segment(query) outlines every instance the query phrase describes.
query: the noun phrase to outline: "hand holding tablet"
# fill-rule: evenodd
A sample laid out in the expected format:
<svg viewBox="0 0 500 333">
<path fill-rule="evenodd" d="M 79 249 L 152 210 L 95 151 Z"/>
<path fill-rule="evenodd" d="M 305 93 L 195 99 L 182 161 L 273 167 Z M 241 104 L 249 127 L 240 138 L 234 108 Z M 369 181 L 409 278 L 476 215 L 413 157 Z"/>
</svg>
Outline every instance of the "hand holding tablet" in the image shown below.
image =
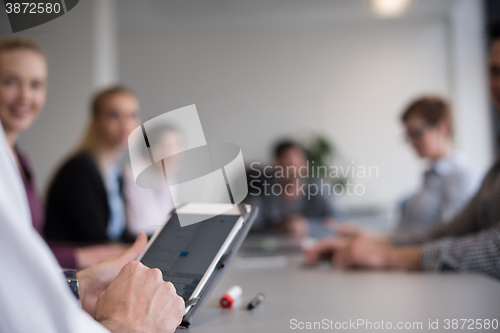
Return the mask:
<svg viewBox="0 0 500 333">
<path fill-rule="evenodd" d="M 256 211 L 251 214 L 252 208 L 247 205 L 228 205 L 226 212 L 197 223 L 181 227 L 178 214 L 184 219 L 194 218 L 198 219 L 211 209 L 212 204 L 189 204 L 182 207 L 170 215 L 165 224 L 152 237 L 145 251 L 138 259 L 146 266 L 152 268 L 158 268 L 162 273 L 164 281 L 172 282 L 176 289 L 177 294 L 183 298 L 186 303 L 185 317 L 197 307 L 201 307 L 223 272 L 224 266 L 238 249 L 253 221 Z"/>
</svg>

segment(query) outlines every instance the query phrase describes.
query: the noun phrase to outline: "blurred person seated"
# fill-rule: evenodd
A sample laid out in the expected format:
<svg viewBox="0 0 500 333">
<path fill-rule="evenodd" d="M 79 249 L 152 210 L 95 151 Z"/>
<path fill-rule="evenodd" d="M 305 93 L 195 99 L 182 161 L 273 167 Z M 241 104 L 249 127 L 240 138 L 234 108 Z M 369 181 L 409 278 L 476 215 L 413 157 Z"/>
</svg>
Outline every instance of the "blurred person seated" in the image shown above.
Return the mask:
<svg viewBox="0 0 500 333">
<path fill-rule="evenodd" d="M 460 211 L 477 189 L 480 178 L 466 165 L 464 157 L 454 150 L 453 141 L 453 129 L 451 108 L 447 101 L 439 97 L 427 96 L 413 101 L 402 114 L 401 120 L 406 130 L 406 138 L 419 157 L 427 161 L 429 165 L 423 176 L 422 186 L 417 192 L 403 202 L 401 206 L 401 216 L 398 226 L 398 230 L 428 230 L 448 222 Z"/>
<path fill-rule="evenodd" d="M 46 85 L 47 69 L 46 58 L 40 47 L 31 40 L 21 37 L 10 37 L 0 41 L 0 118 L 11 151 L 22 176 L 23 184 L 28 200 L 31 216 L 32 224 L 39 234 L 44 237 L 43 229 L 46 221 L 45 212 L 42 201 L 36 188 L 35 175 L 28 157 L 20 148 L 17 142 L 21 134 L 30 128 L 40 113 L 44 105 L 46 96 Z M 47 241 L 50 247 L 61 266 L 68 268 L 82 268 L 91 264 L 86 258 L 94 258 L 98 261 L 118 254 L 125 250 L 125 246 L 115 245 L 88 245 L 81 243 L 54 241 Z M 29 89 L 27 94 L 25 89 Z"/>
<path fill-rule="evenodd" d="M 29 128 L 41 111 L 46 98 L 47 67 L 46 58 L 38 45 L 28 39 L 16 36 L 0 40 L 0 249 L 0 260 L 2 264 L 2 277 L 0 281 L 0 306 L 2 313 L 0 332 L 56 332 L 65 333 L 88 332 L 172 332 L 181 321 L 185 308 L 182 298 L 177 295 L 172 283 L 164 282 L 159 269 L 149 269 L 134 259 L 144 250 L 147 244 L 146 234 L 140 234 L 133 246 L 119 255 L 77 272 L 78 294 L 73 295 L 64 280 L 60 267 L 40 233 L 44 220 L 43 208 L 34 185 L 34 178 L 27 161 L 19 151 L 17 141 L 20 134 Z"/>
<path fill-rule="evenodd" d="M 147 239 L 145 233 L 140 234 L 133 246 L 119 255 L 74 273 L 78 282 L 72 294 L 54 257 L 44 241 L 31 226 L 29 205 L 23 186 L 22 176 L 9 146 L 2 126 L 0 126 L 0 253 L 3 268 L 0 283 L 0 308 L 2 309 L 1 332 L 54 332 L 65 333 L 88 332 L 100 333 L 109 332 L 117 333 L 126 332 L 173 332 L 181 322 L 185 311 L 184 299 L 177 295 L 172 283 L 163 281 L 161 270 L 150 269 L 134 259 L 146 249 Z M 23 86 L 30 81 L 23 75 L 20 80 Z M 18 53 L 19 59 L 24 59 L 27 55 Z M 39 58 L 39 64 L 44 62 Z"/>
<path fill-rule="evenodd" d="M 91 122 L 83 141 L 75 153 L 70 156 L 57 171 L 49 187 L 47 198 L 47 219 L 45 227 L 45 234 L 48 239 L 56 241 L 89 242 L 104 244 L 111 242 L 127 242 L 134 238 L 126 229 L 126 218 L 125 203 L 123 195 L 123 160 L 130 132 L 139 125 L 139 102 L 135 94 L 130 90 L 122 86 L 114 86 L 100 91 L 94 96 L 91 106 Z M 85 264 L 89 265 L 101 260 L 102 256 L 95 254 L 86 258 Z"/>
<path fill-rule="evenodd" d="M 144 232 L 150 236 L 161 226 L 164 224 L 168 215 L 174 208 L 173 198 L 176 193 L 169 188 L 158 188 L 152 189 L 139 187 L 136 183 L 130 165 L 127 165 L 124 170 L 124 194 L 127 218 L 127 228 L 130 233 L 134 235 Z M 179 162 L 180 152 L 183 151 L 183 140 L 181 132 L 177 128 L 167 125 L 159 126 L 149 128 L 147 133 L 148 141 L 156 143 L 151 147 L 153 156 L 170 156 L 162 161 L 166 174 L 170 170 L 176 168 Z M 146 156 L 139 157 L 147 162 L 144 163 L 149 164 L 150 158 L 149 154 Z M 159 178 L 164 179 L 164 175 L 163 170 L 155 170 L 161 173 Z"/>
<path fill-rule="evenodd" d="M 351 268 L 356 267 L 376 269 L 395 269 L 466 272 L 480 272 L 500 279 L 500 161 L 498 157 L 484 179 L 479 190 L 461 211 L 448 223 L 437 226 L 430 230 L 418 232 L 398 231 L 390 235 L 375 234 L 359 228 L 343 225 L 337 228 L 342 237 L 325 238 L 305 251 L 307 260 L 312 263 L 328 258 L 338 265 Z M 489 88 L 492 101 L 496 109 L 500 112 L 500 22 L 490 26 L 491 42 L 489 53 Z"/>
<path fill-rule="evenodd" d="M 249 174 L 250 186 L 247 202 L 259 206 L 259 215 L 254 223 L 253 232 L 275 232 L 286 235 L 298 237 L 304 237 L 308 236 L 317 237 L 333 234 L 331 227 L 335 222 L 336 213 L 330 191 L 328 193 L 322 192 L 321 186 L 317 184 L 304 173 L 308 166 L 305 149 L 299 144 L 290 140 L 285 140 L 277 144 L 274 150 L 275 165 L 272 172 L 265 169 Z M 308 191 L 308 184 L 315 184 L 318 191 Z M 254 192 L 257 187 L 257 193 Z"/>
</svg>

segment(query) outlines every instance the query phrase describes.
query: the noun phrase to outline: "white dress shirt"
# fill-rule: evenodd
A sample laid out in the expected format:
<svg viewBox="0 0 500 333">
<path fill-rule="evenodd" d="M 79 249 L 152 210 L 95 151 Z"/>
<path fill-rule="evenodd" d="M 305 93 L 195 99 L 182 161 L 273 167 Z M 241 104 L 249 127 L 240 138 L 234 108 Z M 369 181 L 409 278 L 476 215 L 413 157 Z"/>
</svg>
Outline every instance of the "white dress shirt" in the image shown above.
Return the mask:
<svg viewBox="0 0 500 333">
<path fill-rule="evenodd" d="M 133 236 L 143 232 L 150 236 L 154 234 L 157 229 L 164 224 L 169 213 L 175 208 L 173 198 L 176 193 L 169 188 L 161 189 L 147 189 L 139 187 L 135 181 L 130 166 L 125 166 L 123 173 L 123 189 L 126 204 L 127 222 L 127 229 Z"/>
<path fill-rule="evenodd" d="M 26 195 L 22 183 L 21 177 L 7 143 L 3 129 L 0 122 L 0 273 L 0 332 L 16 333 L 21 332 L 59 332 L 63 333 L 84 332 L 109 332 L 80 308 L 78 302 L 71 292 L 62 274 L 58 263 L 48 247 L 32 226 Z"/>
</svg>

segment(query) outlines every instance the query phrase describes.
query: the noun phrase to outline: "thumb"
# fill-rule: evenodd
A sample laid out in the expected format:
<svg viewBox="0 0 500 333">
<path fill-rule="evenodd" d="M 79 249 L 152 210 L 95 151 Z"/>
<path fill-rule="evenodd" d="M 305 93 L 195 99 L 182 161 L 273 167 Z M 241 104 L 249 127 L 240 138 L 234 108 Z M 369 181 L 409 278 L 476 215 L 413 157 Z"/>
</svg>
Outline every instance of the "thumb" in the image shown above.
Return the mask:
<svg viewBox="0 0 500 333">
<path fill-rule="evenodd" d="M 128 249 L 121 254 L 120 257 L 123 261 L 129 262 L 136 259 L 144 250 L 146 247 L 148 240 L 147 236 L 144 232 L 140 232 L 142 233 L 139 233 L 133 245 Z"/>
</svg>

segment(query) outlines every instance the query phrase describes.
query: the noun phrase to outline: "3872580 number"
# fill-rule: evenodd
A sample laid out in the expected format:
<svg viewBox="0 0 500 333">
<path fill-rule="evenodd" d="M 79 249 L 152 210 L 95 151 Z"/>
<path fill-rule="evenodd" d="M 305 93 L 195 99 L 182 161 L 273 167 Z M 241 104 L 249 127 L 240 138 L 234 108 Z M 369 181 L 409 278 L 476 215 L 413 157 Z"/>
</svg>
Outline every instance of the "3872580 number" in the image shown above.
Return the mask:
<svg viewBox="0 0 500 333">
<path fill-rule="evenodd" d="M 22 13 L 37 14 L 45 13 L 49 14 L 54 13 L 58 14 L 61 10 L 61 6 L 58 2 L 53 4 L 48 2 L 46 3 L 6 3 L 5 6 L 7 14 L 15 13 L 16 14 Z"/>
<path fill-rule="evenodd" d="M 489 320 L 491 319 L 445 319 L 443 328 L 448 330 L 449 329 L 454 330 L 459 329 L 463 330 L 464 329 L 472 330 L 477 329 L 488 329 L 497 330 L 499 326 L 499 323 L 497 319 Z"/>
</svg>

